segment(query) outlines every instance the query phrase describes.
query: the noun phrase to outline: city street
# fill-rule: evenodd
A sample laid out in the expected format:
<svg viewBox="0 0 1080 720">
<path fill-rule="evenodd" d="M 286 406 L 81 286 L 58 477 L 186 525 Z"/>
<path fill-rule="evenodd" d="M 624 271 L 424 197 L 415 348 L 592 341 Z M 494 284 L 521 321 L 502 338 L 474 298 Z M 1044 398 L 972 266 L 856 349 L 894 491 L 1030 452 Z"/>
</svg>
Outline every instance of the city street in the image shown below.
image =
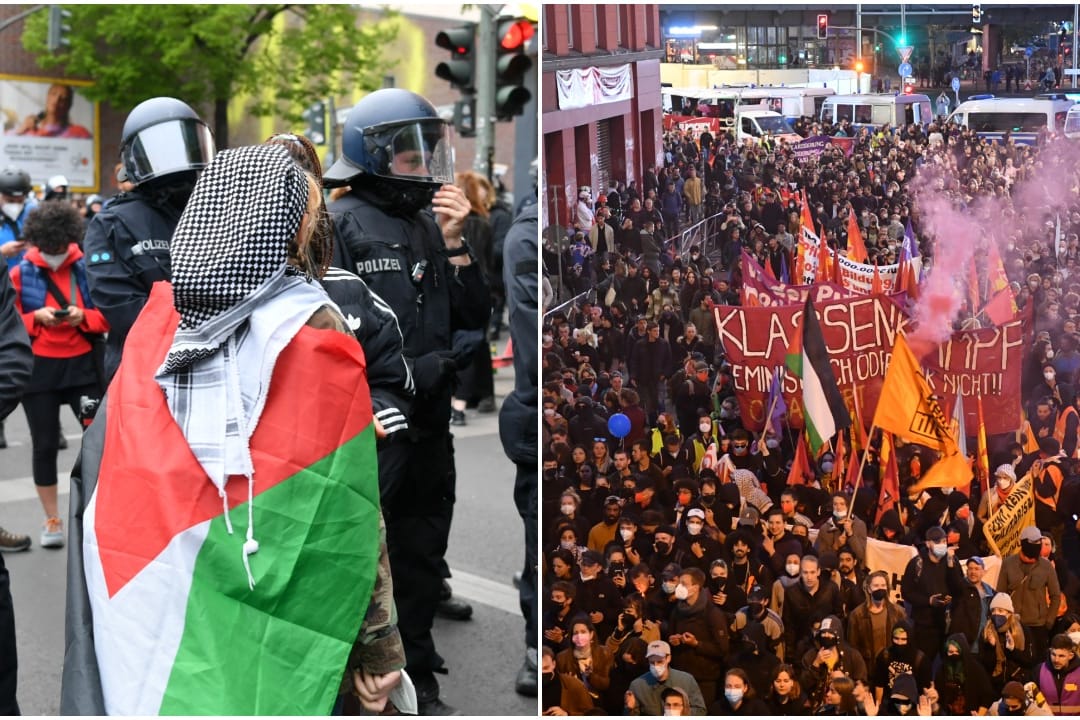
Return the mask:
<svg viewBox="0 0 1080 720">
<path fill-rule="evenodd" d="M 523 531 L 512 499 L 513 467 L 504 455 L 498 437 L 497 414 L 480 415 L 470 409 L 467 426 L 456 431 L 458 498 L 448 560 L 454 576 L 451 582 L 456 594 L 474 604 L 474 618 L 466 623 L 437 619 L 435 631 L 436 647 L 445 658 L 451 674 L 440 678 L 444 701 L 468 715 L 535 715 L 536 701 L 514 693 L 514 679 L 523 659 L 523 624 L 511 578 L 523 559 Z M 57 715 L 64 644 L 65 572 L 66 550 L 47 550 L 37 547 L 42 515 L 31 477 L 31 447 L 25 417 L 20 407 L 6 422 L 9 449 L 0 451 L 0 527 L 32 535 L 34 545 L 29 552 L 4 555 L 10 573 L 16 615 L 19 661 L 19 701 L 24 715 Z M 80 436 L 74 419 L 68 412 L 61 419 L 71 448 L 60 453 L 59 468 L 70 469 L 76 456 Z M 499 369 L 495 384 L 498 403 L 512 387 L 513 369 Z M 67 518 L 68 482 L 64 478 L 60 484 L 61 516 Z"/>
</svg>

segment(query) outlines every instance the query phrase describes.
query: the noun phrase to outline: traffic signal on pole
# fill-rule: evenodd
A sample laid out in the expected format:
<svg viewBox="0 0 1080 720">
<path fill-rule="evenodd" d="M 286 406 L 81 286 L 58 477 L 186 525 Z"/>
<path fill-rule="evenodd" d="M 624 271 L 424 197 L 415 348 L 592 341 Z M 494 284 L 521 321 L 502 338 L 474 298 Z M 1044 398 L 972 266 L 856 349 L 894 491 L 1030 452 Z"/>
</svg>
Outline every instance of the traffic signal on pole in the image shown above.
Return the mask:
<svg viewBox="0 0 1080 720">
<path fill-rule="evenodd" d="M 515 116 L 522 114 L 524 107 L 532 98 L 532 93 L 524 86 L 528 73 L 533 69 L 533 63 L 527 53 L 529 42 L 535 34 L 535 26 L 531 21 L 519 17 L 499 19 L 497 26 L 495 115 L 500 120 L 510 120 Z"/>
<path fill-rule="evenodd" d="M 820 39 L 827 39 L 828 31 L 828 14 L 819 14 L 817 17 L 817 37 Z"/>
<path fill-rule="evenodd" d="M 451 55 L 450 60 L 439 63 L 435 69 L 436 76 L 451 83 L 455 87 L 465 93 L 475 93 L 475 24 L 468 24 L 443 30 L 436 35 L 435 41 L 437 46 L 450 51 Z"/>
<path fill-rule="evenodd" d="M 326 131 L 326 104 L 321 100 L 314 103 L 303 112 L 302 116 L 306 123 L 304 134 L 314 145 L 322 145 L 326 143 L 327 134 Z"/>
<path fill-rule="evenodd" d="M 47 38 L 47 47 L 50 52 L 55 52 L 61 48 L 70 46 L 69 34 L 72 28 L 68 23 L 71 16 L 71 11 L 63 9 L 61 5 L 53 5 L 49 7 Z"/>
</svg>

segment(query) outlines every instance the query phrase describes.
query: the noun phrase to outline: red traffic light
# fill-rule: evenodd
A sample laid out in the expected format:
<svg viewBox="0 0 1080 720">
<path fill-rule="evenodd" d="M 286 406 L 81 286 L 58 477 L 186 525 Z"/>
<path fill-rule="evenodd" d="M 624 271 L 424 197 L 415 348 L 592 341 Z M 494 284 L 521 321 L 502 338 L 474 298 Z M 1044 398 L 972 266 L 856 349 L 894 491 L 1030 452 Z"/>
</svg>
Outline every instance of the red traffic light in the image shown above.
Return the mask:
<svg viewBox="0 0 1080 720">
<path fill-rule="evenodd" d="M 828 28 L 828 14 L 819 14 L 817 17 L 817 35 L 819 39 L 823 39 L 827 38 Z"/>
<path fill-rule="evenodd" d="M 912 94 L 914 89 L 913 85 L 909 84 L 905 84 L 903 88 L 904 95 L 905 94 Z"/>
<path fill-rule="evenodd" d="M 505 50 L 517 50 L 533 37 L 535 32 L 535 28 L 532 23 L 527 20 L 517 20 L 500 27 L 500 35 L 499 42 L 501 47 Z"/>
</svg>

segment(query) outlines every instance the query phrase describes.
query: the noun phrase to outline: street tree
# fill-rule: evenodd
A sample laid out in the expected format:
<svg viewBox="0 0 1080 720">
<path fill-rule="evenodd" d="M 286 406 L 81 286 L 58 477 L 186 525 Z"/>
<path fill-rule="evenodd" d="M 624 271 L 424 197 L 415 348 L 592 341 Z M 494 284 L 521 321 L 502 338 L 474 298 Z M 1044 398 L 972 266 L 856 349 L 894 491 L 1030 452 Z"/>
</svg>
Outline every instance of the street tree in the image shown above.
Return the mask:
<svg viewBox="0 0 1080 720">
<path fill-rule="evenodd" d="M 240 95 L 250 100 L 246 111 L 258 116 L 272 115 L 297 123 L 305 106 L 314 100 L 354 89 L 374 90 L 380 86 L 387 64 L 381 52 L 384 45 L 393 41 L 398 24 L 390 11 L 378 22 L 358 26 L 355 10 L 349 5 L 205 5 L 129 4 L 121 5 L 64 5 L 70 12 L 65 44 L 53 54 L 47 50 L 48 13 L 38 12 L 26 19 L 23 47 L 34 55 L 41 68 L 62 66 L 66 75 L 94 80 L 95 85 L 80 90 L 87 98 L 128 109 L 145 99 L 160 95 L 175 96 L 195 106 L 212 106 L 215 141 L 219 148 L 228 147 L 228 105 Z"/>
</svg>

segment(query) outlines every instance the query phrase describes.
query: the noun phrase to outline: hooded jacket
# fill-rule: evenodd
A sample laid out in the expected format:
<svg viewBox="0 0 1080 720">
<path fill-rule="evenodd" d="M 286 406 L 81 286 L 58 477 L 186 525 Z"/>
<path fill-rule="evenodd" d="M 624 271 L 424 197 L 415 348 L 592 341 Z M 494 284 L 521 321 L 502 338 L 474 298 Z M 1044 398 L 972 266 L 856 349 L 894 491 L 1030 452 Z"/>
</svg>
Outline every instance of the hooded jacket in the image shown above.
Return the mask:
<svg viewBox="0 0 1080 720">
<path fill-rule="evenodd" d="M 981 709 L 988 709 L 996 698 L 989 676 L 982 666 L 972 654 L 966 638 L 960 633 L 953 633 L 946 641 L 946 648 L 954 642 L 960 648 L 960 661 L 954 666 L 947 661 L 947 648 L 942 654 L 942 664 L 934 677 L 935 686 L 939 692 L 939 705 L 942 713 L 956 715 L 969 715 Z"/>
<path fill-rule="evenodd" d="M 784 598 L 782 618 L 785 630 L 784 640 L 788 652 L 794 660 L 796 647 L 801 640 L 811 635 L 813 623 L 831 615 L 839 617 L 842 613 L 842 606 L 839 589 L 823 575 L 819 580 L 819 587 L 816 593 L 811 595 L 801 580 L 786 589 Z"/>
<path fill-rule="evenodd" d="M 1062 671 L 1056 671 L 1048 661 L 1040 664 L 1033 673 L 1035 679 L 1046 700 L 1047 704 L 1055 715 L 1080 715 L 1080 656 L 1075 656 Z"/>
<path fill-rule="evenodd" d="M 697 645 L 692 646 L 682 642 L 672 645 L 671 667 L 690 673 L 697 678 L 715 677 L 723 672 L 729 649 L 728 617 L 713 601 L 708 586 L 703 586 L 693 604 L 683 601 L 677 601 L 672 609 L 668 626 L 668 636 L 691 632 L 697 640 Z"/>
<path fill-rule="evenodd" d="M 815 664 L 819 650 L 816 639 L 813 647 L 805 652 L 801 660 L 800 684 L 815 706 L 822 700 L 826 683 L 834 671 L 841 670 L 849 677 L 854 680 L 868 681 L 867 666 L 860 653 L 850 646 L 844 639 L 843 625 L 837 616 L 831 615 L 823 620 L 823 625 L 827 623 L 831 625 L 831 630 L 837 633 L 837 644 L 835 648 L 839 657 L 831 668 L 824 664 Z"/>
<path fill-rule="evenodd" d="M 907 645 L 899 646 L 891 643 L 876 656 L 872 670 L 871 683 L 874 687 L 883 689 L 883 697 L 887 698 L 895 689 L 895 681 L 906 673 L 917 679 L 918 686 L 927 687 L 931 680 L 931 664 L 927 660 L 924 654 L 914 643 L 912 623 L 905 617 L 901 617 L 896 623 L 893 629 L 899 627 L 907 630 L 908 640 Z"/>
</svg>

